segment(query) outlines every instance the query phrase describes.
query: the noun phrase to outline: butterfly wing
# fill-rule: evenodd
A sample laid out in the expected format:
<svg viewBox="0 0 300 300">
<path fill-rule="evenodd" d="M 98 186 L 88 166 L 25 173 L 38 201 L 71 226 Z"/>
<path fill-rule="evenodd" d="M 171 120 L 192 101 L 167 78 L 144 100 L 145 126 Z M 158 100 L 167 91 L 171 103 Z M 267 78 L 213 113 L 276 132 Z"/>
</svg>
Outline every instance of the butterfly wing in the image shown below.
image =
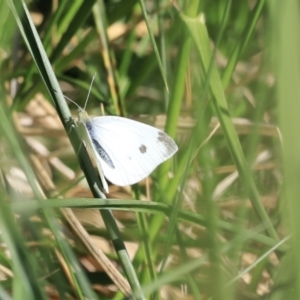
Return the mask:
<svg viewBox="0 0 300 300">
<path fill-rule="evenodd" d="M 107 116 L 103 117 L 95 117 L 86 123 L 86 127 L 90 135 L 97 156 L 100 162 L 105 177 L 113 183 L 119 186 L 131 185 L 145 178 L 160 164 L 171 157 L 178 149 L 177 145 L 166 133 L 151 126 L 125 118 L 112 116 Z"/>
</svg>

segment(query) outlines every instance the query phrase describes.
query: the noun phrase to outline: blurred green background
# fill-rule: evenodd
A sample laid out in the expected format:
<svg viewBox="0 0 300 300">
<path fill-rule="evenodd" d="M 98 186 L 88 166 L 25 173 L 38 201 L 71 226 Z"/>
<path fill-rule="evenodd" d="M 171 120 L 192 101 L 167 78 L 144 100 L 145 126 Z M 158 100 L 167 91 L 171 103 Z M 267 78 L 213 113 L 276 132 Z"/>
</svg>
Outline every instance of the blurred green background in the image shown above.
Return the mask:
<svg viewBox="0 0 300 300">
<path fill-rule="evenodd" d="M 34 1 L 6 0 L 0 2 L 0 104 L 0 206 L 0 299 L 271 299 L 300 299 L 300 259 L 297 251 L 300 247 L 300 200 L 300 163 L 298 134 L 300 126 L 299 2 L 294 0 L 284 1 L 232 1 L 228 0 L 152 1 L 119 0 L 97 1 Z M 178 144 L 179 150 L 174 157 L 157 168 L 149 178 L 130 188 L 111 186 L 107 199 L 99 192 L 97 176 L 84 149 L 80 147 L 73 121 L 77 116 L 77 106 L 63 97 L 68 97 L 83 108 L 92 79 L 96 75 L 86 107 L 89 116 L 106 115 L 120 115 L 146 123 L 166 131 Z"/>
</svg>

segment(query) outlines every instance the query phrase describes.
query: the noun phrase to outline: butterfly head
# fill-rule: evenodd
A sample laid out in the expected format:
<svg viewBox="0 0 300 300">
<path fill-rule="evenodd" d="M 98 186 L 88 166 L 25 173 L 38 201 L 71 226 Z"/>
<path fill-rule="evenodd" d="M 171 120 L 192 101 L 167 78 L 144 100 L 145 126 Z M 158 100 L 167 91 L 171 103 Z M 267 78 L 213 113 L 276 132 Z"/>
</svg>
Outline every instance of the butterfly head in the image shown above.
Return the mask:
<svg viewBox="0 0 300 300">
<path fill-rule="evenodd" d="M 79 108 L 78 111 L 78 119 L 80 123 L 80 121 L 84 122 L 88 120 L 89 119 L 91 118 L 89 117 L 87 112 L 81 108 Z"/>
</svg>

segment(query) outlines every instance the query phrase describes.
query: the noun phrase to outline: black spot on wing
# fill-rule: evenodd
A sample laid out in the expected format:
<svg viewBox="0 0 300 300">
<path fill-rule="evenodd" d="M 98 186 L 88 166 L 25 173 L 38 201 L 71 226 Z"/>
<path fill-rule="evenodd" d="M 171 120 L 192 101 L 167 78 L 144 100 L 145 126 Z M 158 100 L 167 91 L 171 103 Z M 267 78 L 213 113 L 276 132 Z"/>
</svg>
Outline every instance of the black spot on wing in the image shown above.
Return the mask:
<svg viewBox="0 0 300 300">
<path fill-rule="evenodd" d="M 109 155 L 108 154 L 101 146 L 98 142 L 97 140 L 93 139 L 92 140 L 92 141 L 97 152 L 100 156 L 110 167 L 114 169 L 115 167 Z"/>
<path fill-rule="evenodd" d="M 146 146 L 142 144 L 139 148 L 139 149 L 142 154 L 146 153 L 147 149 L 147 147 Z"/>
<path fill-rule="evenodd" d="M 177 146 L 173 140 L 165 133 L 163 131 L 159 131 L 158 134 L 158 138 L 157 138 L 160 143 L 161 143 L 165 146 L 166 150 L 165 156 L 169 157 L 170 156 L 174 154 L 177 150 Z"/>
<path fill-rule="evenodd" d="M 92 138 L 93 134 L 92 130 L 93 131 L 91 122 L 87 120 L 85 123 L 86 128 L 89 133 L 90 136 L 92 140 L 92 142 L 97 152 L 100 156 L 108 165 L 109 166 L 114 169 L 115 167 L 109 155 L 108 154 L 99 143 L 98 141 Z"/>
<path fill-rule="evenodd" d="M 92 129 L 92 127 L 91 122 L 87 120 L 86 122 L 85 120 L 85 125 L 89 133 L 91 133 Z"/>
</svg>

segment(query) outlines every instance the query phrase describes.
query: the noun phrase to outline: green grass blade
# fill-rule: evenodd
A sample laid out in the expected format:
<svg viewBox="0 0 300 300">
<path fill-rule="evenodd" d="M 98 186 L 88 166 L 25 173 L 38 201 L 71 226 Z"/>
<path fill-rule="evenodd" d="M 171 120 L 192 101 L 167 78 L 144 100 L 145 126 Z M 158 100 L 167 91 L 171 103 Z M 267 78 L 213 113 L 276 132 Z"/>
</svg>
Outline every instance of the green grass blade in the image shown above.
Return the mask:
<svg viewBox="0 0 300 300">
<path fill-rule="evenodd" d="M 300 92 L 300 87 L 299 83 L 300 77 L 299 65 L 300 61 L 299 53 L 300 45 L 300 39 L 296 29 L 300 26 L 299 1 L 290 1 L 289 3 L 285 2 L 275 4 L 270 2 L 270 7 L 272 15 L 271 24 L 273 29 L 272 34 L 272 47 L 278 83 L 277 90 L 277 94 L 279 105 L 278 112 L 283 138 L 283 156 L 284 174 L 285 176 L 283 198 L 286 204 L 286 220 L 292 233 L 291 244 L 292 244 L 291 255 L 293 260 L 294 276 L 295 279 L 294 284 L 293 298 L 300 298 L 300 259 L 298 254 L 298 250 L 300 246 L 299 230 L 300 226 L 300 220 L 299 216 L 300 206 L 299 198 L 300 192 L 299 177 L 300 159 L 299 152 L 300 138 L 299 134 Z"/>
<path fill-rule="evenodd" d="M 105 11 L 104 6 L 102 0 L 97 0 L 97 1 L 93 8 L 93 14 L 99 39 L 101 43 L 104 66 L 106 67 L 107 80 L 110 92 L 111 99 L 113 104 L 113 107 L 117 115 L 122 115 L 122 116 L 126 115 L 125 108 L 122 106 L 119 93 L 118 91 L 117 78 L 115 71 L 113 67 L 115 59 L 111 50 L 110 52 L 109 41 L 107 35 L 107 26 L 105 18 Z"/>
<path fill-rule="evenodd" d="M 226 88 L 228 84 L 229 83 L 239 58 L 240 58 L 241 54 L 249 42 L 250 38 L 252 35 L 257 24 L 258 20 L 262 13 L 262 11 L 265 5 L 266 0 L 261 0 L 256 2 L 256 4 L 254 9 L 252 10 L 250 15 L 246 26 L 241 35 L 241 37 L 236 45 L 229 58 L 228 62 L 224 71 L 222 75 L 222 83 L 224 88 Z"/>
<path fill-rule="evenodd" d="M 29 254 L 30 253 L 28 249 L 25 245 L 22 235 L 19 231 L 14 221 L 14 217 L 11 213 L 6 203 L 4 202 L 5 198 L 1 197 L 0 223 L 1 233 L 3 238 L 3 242 L 7 245 L 13 264 L 13 270 L 12 270 L 15 275 L 13 287 L 13 297 L 16 297 L 16 299 L 21 299 L 20 297 L 22 296 L 27 299 L 47 299 L 45 294 L 41 287 L 41 285 L 38 281 L 38 276 L 36 270 L 36 262 L 34 262 Z M 6 193 L 1 189 L 1 196 Z"/>
<path fill-rule="evenodd" d="M 156 58 L 161 74 L 167 92 L 169 92 L 169 89 L 165 72 L 164 66 L 160 57 L 159 51 L 156 43 L 152 28 L 151 27 L 149 20 L 147 11 L 145 5 L 144 0 L 139 0 L 139 1 L 147 27 L 148 31 L 152 46 L 153 47 Z"/>
<path fill-rule="evenodd" d="M 171 206 L 163 203 L 135 200 L 128 200 L 128 201 L 113 199 L 78 199 L 75 198 L 71 199 L 49 199 L 49 201 L 38 202 L 36 201 L 26 201 L 26 203 L 17 201 L 11 204 L 13 210 L 18 213 L 31 213 L 40 208 L 98 208 L 102 210 L 113 210 L 132 211 L 144 213 L 161 214 L 169 217 L 172 211 Z M 243 240 L 252 240 L 269 247 L 272 247 L 277 244 L 277 241 L 265 235 L 258 233 L 260 232 L 246 229 L 242 229 L 241 235 Z M 178 214 L 178 219 L 183 221 L 197 224 L 203 226 L 207 227 L 207 218 L 203 215 L 199 213 L 195 213 L 181 209 Z M 218 220 L 218 227 L 226 232 L 235 233 L 236 231 L 236 225 L 222 220 Z M 286 251 L 288 247 L 281 247 L 280 251 Z M 264 231 L 266 227 L 265 226 L 259 231 Z"/>
<path fill-rule="evenodd" d="M 216 112 L 222 128 L 233 159 L 239 172 L 240 176 L 243 181 L 248 183 L 247 191 L 253 206 L 263 222 L 269 225 L 268 226 L 267 230 L 272 237 L 278 239 L 277 234 L 260 200 L 259 194 L 258 192 L 249 167 L 245 159 L 239 140 L 231 119 L 221 81 L 216 68 L 214 67 L 211 73 L 210 86 L 213 96 L 213 106 Z M 210 61 L 211 53 L 207 31 L 203 19 L 196 18 L 192 19 L 187 17 L 182 14 L 182 17 L 193 38 L 204 69 L 207 73 Z"/>
<path fill-rule="evenodd" d="M 69 19 L 70 17 L 70 24 L 67 18 L 63 20 L 67 22 L 66 23 L 62 28 L 63 31 L 65 27 L 68 26 L 67 29 L 62 36 L 62 37 L 59 43 L 54 50 L 50 56 L 50 60 L 53 64 L 60 57 L 62 52 L 71 39 L 78 30 L 78 29 L 82 27 L 82 26 L 90 15 L 94 1 L 83 1 L 78 9 L 73 12 L 73 14 L 70 14 Z M 72 7 L 76 9 L 76 6 Z"/>
</svg>

